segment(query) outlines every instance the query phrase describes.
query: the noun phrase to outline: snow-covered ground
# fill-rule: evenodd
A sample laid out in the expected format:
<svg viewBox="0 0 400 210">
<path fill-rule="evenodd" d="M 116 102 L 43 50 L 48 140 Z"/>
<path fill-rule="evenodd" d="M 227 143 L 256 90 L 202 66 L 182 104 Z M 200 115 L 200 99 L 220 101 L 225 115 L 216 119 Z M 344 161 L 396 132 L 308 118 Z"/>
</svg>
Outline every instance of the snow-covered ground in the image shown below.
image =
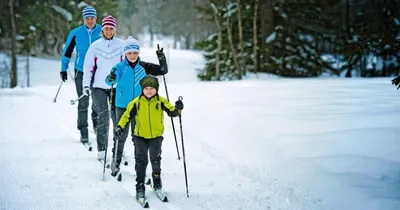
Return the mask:
<svg viewBox="0 0 400 210">
<path fill-rule="evenodd" d="M 390 78 L 370 79 L 281 79 L 274 77 L 251 77 L 246 81 L 226 82 L 197 82 L 195 69 L 203 66 L 202 55 L 191 51 L 170 50 L 169 56 L 170 72 L 166 77 L 170 98 L 173 102 L 181 95 L 185 104 L 182 120 L 190 198 L 186 197 L 185 179 L 182 160 L 178 161 L 170 120 L 166 120 L 165 138 L 163 145 L 162 171 L 164 188 L 169 194 L 170 203 L 161 203 L 147 190 L 151 209 L 195 209 L 326 210 L 398 210 L 400 205 L 400 94 L 390 82 Z M 70 100 L 76 98 L 73 82 L 69 80 L 63 85 L 56 104 L 53 99 L 59 84 L 59 61 L 35 58 L 31 60 L 33 88 L 0 89 L 0 162 L 4 169 L 0 171 L 0 209 L 138 209 L 142 208 L 134 201 L 134 177 L 126 175 L 133 172 L 133 146 L 129 138 L 126 144 L 126 152 L 131 161 L 124 171 L 123 181 L 119 183 L 109 175 L 110 171 L 106 169 L 106 182 L 102 181 L 103 166 L 96 160 L 96 151 L 88 152 L 79 142 L 76 127 L 76 107 L 69 104 Z M 143 48 L 141 55 L 143 60 L 156 62 L 155 49 Z M 181 157 L 182 156 L 179 120 L 174 119 Z M 166 95 L 163 82 L 159 93 Z"/>
</svg>

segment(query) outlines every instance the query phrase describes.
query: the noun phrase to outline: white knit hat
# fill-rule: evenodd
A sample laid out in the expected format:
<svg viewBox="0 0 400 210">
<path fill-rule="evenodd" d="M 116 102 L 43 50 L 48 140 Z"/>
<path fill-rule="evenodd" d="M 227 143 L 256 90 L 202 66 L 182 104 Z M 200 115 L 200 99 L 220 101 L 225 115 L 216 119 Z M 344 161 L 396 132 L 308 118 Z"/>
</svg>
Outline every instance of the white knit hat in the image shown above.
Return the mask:
<svg viewBox="0 0 400 210">
<path fill-rule="evenodd" d="M 140 45 L 138 41 L 139 40 L 137 40 L 131 36 L 129 36 L 128 39 L 125 40 L 125 45 L 123 49 L 123 53 L 125 54 L 129 52 L 135 52 L 140 53 Z"/>
</svg>

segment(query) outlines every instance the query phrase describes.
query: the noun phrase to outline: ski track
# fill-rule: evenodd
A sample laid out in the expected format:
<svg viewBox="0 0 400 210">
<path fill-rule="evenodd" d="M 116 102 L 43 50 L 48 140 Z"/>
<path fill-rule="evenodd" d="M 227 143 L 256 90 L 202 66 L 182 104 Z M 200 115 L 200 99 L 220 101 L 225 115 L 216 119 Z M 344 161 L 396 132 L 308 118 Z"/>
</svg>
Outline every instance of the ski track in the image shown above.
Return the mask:
<svg viewBox="0 0 400 210">
<path fill-rule="evenodd" d="M 307 193 L 302 191 L 294 184 L 286 183 L 276 178 L 264 179 L 272 176 L 264 171 L 247 170 L 244 166 L 238 166 L 227 157 L 215 150 L 193 135 L 192 131 L 185 128 L 184 133 L 187 149 L 199 148 L 206 155 L 210 157 L 205 159 L 187 152 L 187 163 L 190 198 L 186 198 L 186 190 L 184 184 L 183 159 L 177 162 L 170 161 L 176 159 L 176 149 L 163 150 L 163 166 L 163 183 L 170 202 L 162 203 L 147 185 L 146 194 L 151 209 L 170 209 L 174 210 L 183 209 L 277 209 L 303 210 L 324 209 L 321 199 L 312 199 Z M 102 181 L 103 166 L 96 161 L 97 153 L 97 147 L 95 141 L 91 142 L 93 149 L 91 153 L 79 142 L 79 132 L 75 127 L 75 122 L 63 117 L 67 111 L 76 110 L 77 104 L 72 106 L 65 97 L 58 99 L 57 103 L 52 103 L 51 91 L 38 94 L 38 90 L 30 89 L 31 95 L 23 96 L 24 102 L 14 104 L 14 109 L 21 109 L 25 102 L 30 104 L 30 99 L 41 103 L 33 105 L 38 108 L 45 107 L 49 109 L 41 113 L 34 109 L 31 117 L 40 118 L 40 122 L 52 122 L 45 125 L 36 124 L 33 128 L 37 134 L 51 130 L 61 130 L 65 135 L 60 139 L 42 139 L 44 148 L 60 150 L 59 157 L 55 158 L 58 164 L 66 164 L 62 171 L 66 173 L 67 178 L 80 179 L 85 187 L 87 176 L 93 184 L 88 192 L 85 188 L 69 192 L 66 198 L 71 200 L 82 199 L 78 196 L 89 192 L 95 200 L 85 200 L 85 205 L 76 207 L 71 204 L 64 209 L 87 209 L 90 205 L 105 209 L 115 208 L 122 209 L 128 209 L 134 206 L 141 207 L 135 200 L 135 187 L 134 164 L 132 160 L 128 166 L 121 166 L 122 175 L 122 182 L 118 182 L 115 178 L 110 175 L 110 170 L 106 168 L 106 182 Z M 8 165 L 0 174 L 4 177 L 12 177 L 12 181 L 7 180 L 7 185 L 3 185 L 4 180 L 0 180 L 2 186 L 12 186 L 20 180 L 26 177 L 40 177 L 44 179 L 39 183 L 45 183 L 44 178 L 49 179 L 50 183 L 60 183 L 61 189 L 63 179 L 54 171 L 51 177 L 45 174 L 49 169 L 40 170 L 41 160 L 43 164 L 48 164 L 48 159 L 44 158 L 35 162 L 37 169 L 28 171 L 39 175 L 25 174 L 20 177 L 9 176 L 18 169 L 11 167 L 19 164 Z M 37 197 L 43 197 L 49 200 L 45 208 L 39 207 L 35 209 L 45 209 L 49 207 L 56 207 L 62 200 L 52 200 L 54 195 L 42 193 Z M 166 130 L 165 137 L 168 141 L 167 147 L 174 147 L 171 123 L 166 123 Z M 76 161 L 82 161 L 77 168 L 83 168 L 86 176 L 82 179 L 74 170 Z M 9 159 L 15 159 L 6 152 L 6 147 L 0 147 L 0 151 Z M 28 204 L 39 205 L 29 196 L 23 200 Z M 3 193 L 0 198 L 8 201 L 19 200 L 11 198 Z M 179 125 L 174 121 L 178 139 L 180 139 L 180 130 Z M 207 173 L 213 170 L 217 172 L 210 178 Z M 106 185 L 108 189 L 115 189 L 105 192 L 102 185 Z M 63 144 L 72 151 L 62 150 Z M 82 184 L 70 182 L 70 185 L 80 186 Z M 106 158 L 111 158 L 111 148 Z M 41 154 L 51 156 L 54 152 Z M 23 123 L 34 124 L 32 120 Z M 15 192 L 16 196 L 25 192 Z M 70 160 L 72 152 L 75 158 Z M 77 146 L 71 146 L 75 141 Z M 125 202 L 119 202 L 115 200 L 122 200 Z M 60 153 L 65 156 L 60 158 Z M 64 192 L 69 190 L 59 189 Z M 91 131 L 89 136 L 93 137 Z M 42 100 L 37 100 L 38 96 Z M 126 140 L 130 142 L 130 137 Z M 53 189 L 49 192 L 57 191 Z M 4 206 L 0 205 L 0 209 Z"/>
<path fill-rule="evenodd" d="M 197 191 L 195 192 L 194 196 L 210 196 L 210 199 L 205 198 L 207 204 L 202 206 L 207 209 L 213 208 L 240 209 L 289 209 L 298 210 L 302 209 L 307 210 L 316 209 L 320 210 L 325 209 L 320 199 L 312 199 L 307 193 L 302 191 L 294 183 L 284 184 L 277 178 L 266 180 L 266 171 L 258 171 L 261 173 L 248 172 L 252 170 L 244 171 L 245 166 L 237 166 L 225 156 L 221 155 L 185 130 L 184 136 L 191 141 L 192 147 L 199 148 L 209 156 L 213 157 L 218 160 L 218 163 L 209 162 L 203 163 L 200 159 L 195 163 L 190 162 L 190 164 L 196 164 L 200 169 L 199 164 L 204 164 L 208 166 L 217 168 L 226 167 L 227 169 L 222 171 L 230 171 L 230 173 L 213 176 L 213 181 L 208 183 Z M 247 195 L 243 192 L 254 192 L 255 190 L 257 193 Z M 238 180 L 233 185 L 229 180 Z M 232 198 L 241 201 L 232 203 Z M 252 186 L 251 189 L 245 190 L 248 186 Z M 219 198 L 217 201 L 214 196 Z M 201 183 L 201 180 L 195 181 Z M 259 186 L 257 183 L 263 183 Z M 268 184 L 268 188 L 264 187 Z"/>
<path fill-rule="evenodd" d="M 131 165 L 125 166 L 121 162 L 121 168 L 122 180 L 121 182 L 117 181 L 116 177 L 112 177 L 110 173 L 111 173 L 110 169 L 106 169 L 105 173 L 105 177 L 106 181 L 110 181 L 114 184 L 124 189 L 125 192 L 127 193 L 135 200 L 135 194 L 136 196 L 135 187 L 135 178 L 134 180 L 135 175 L 131 172 L 127 170 Z M 148 201 L 151 208 L 158 207 L 155 209 L 180 209 L 178 208 L 170 208 L 171 205 L 168 205 L 168 203 L 157 204 L 161 202 L 158 198 L 152 199 L 156 196 L 150 190 L 147 186 L 146 191 L 146 196 L 148 197 Z M 74 132 L 68 127 L 71 127 L 68 122 L 62 120 L 62 117 L 59 117 L 56 124 L 72 137 L 71 138 L 80 143 L 79 133 L 77 130 Z M 93 149 L 90 153 L 93 155 L 95 160 L 97 152 L 97 147 L 94 133 L 90 129 L 89 133 Z M 111 160 L 112 158 L 111 148 L 108 148 L 107 160 Z M 109 138 L 108 145 L 113 145 L 112 138 Z M 101 170 L 103 170 L 103 165 L 101 165 Z M 73 105 L 76 109 L 77 104 Z M 53 113 L 58 110 L 52 110 Z M 141 206 L 135 201 L 139 207 Z M 91 112 L 89 106 L 89 113 Z M 112 162 L 106 161 L 110 164 Z M 112 129 L 110 125 L 110 130 Z M 90 116 L 89 119 L 90 122 Z"/>
<path fill-rule="evenodd" d="M 128 209 L 135 201 L 129 202 L 129 197 L 108 182 L 101 182 L 96 169 L 97 164 L 89 160 L 80 143 L 76 147 L 69 142 L 67 137 L 61 133 L 58 137 L 47 132 L 60 130 L 57 120 L 51 111 L 41 112 L 39 108 L 49 101 L 34 103 L 30 100 L 37 98 L 37 96 L 20 96 L 14 99 L 19 103 L 7 104 L 4 97 L 0 97 L 1 110 L 9 110 L 1 117 L 6 117 L 9 121 L 0 123 L 2 128 L 6 124 L 22 128 L 20 133 L 0 132 L 3 136 L 0 148 L 4 169 L 1 173 L 1 178 L 0 209 L 83 209 L 90 209 L 94 206 L 99 209 Z M 12 118 L 16 113 L 34 120 L 26 120 Z M 74 168 L 85 168 L 85 174 L 81 174 Z M 4 142 L 4 139 L 13 141 L 12 143 Z M 127 202 L 117 202 L 122 198 Z M 44 125 L 36 122 L 49 122 Z M 63 147 L 68 146 L 68 151 Z"/>
<path fill-rule="evenodd" d="M 265 180 L 265 172 L 260 173 L 261 175 L 254 173 L 250 173 L 242 168 L 237 166 L 226 157 L 211 148 L 202 141 L 194 137 L 189 130 L 185 129 L 184 133 L 185 139 L 191 139 L 191 148 L 199 148 L 212 158 L 212 160 L 218 160 L 218 162 L 204 161 L 200 159 L 196 162 L 187 162 L 188 171 L 190 166 L 195 164 L 200 171 L 196 172 L 201 174 L 201 170 L 206 167 L 217 168 L 225 167 L 230 173 L 216 174 L 212 178 L 212 180 L 204 179 L 204 176 L 198 176 L 192 177 L 188 173 L 189 185 L 190 202 L 186 201 L 186 193 L 179 192 L 175 192 L 176 187 L 167 190 L 168 195 L 171 202 L 167 203 L 161 203 L 148 186 L 146 189 L 146 195 L 151 208 L 156 207 L 162 209 L 277 209 L 310 210 L 315 209 L 322 210 L 320 199 L 313 200 L 293 184 L 286 186 L 278 179 Z M 121 169 L 129 172 L 131 176 L 127 177 L 123 175 L 123 180 L 121 184 L 125 190 L 134 196 L 135 192 L 133 173 L 133 168 L 127 167 L 121 167 Z M 165 138 L 170 140 L 174 139 L 171 131 L 173 126 L 170 123 L 166 123 L 166 129 Z M 69 128 L 68 122 L 59 122 L 58 124 L 62 127 L 72 136 L 79 139 Z M 179 124 L 174 121 L 178 140 L 180 137 L 180 131 Z M 178 174 L 183 171 L 181 159 L 179 166 Z M 180 207 L 172 205 L 171 203 L 181 203 Z M 164 180 L 167 181 L 169 174 L 164 174 Z M 93 151 L 96 151 L 95 142 L 92 143 Z M 202 183 L 202 185 L 190 185 L 191 182 L 196 183 Z M 258 192 L 247 195 L 243 192 L 254 192 Z M 264 188 L 268 180 L 269 188 Z M 231 180 L 238 180 L 231 184 Z M 169 158 L 163 155 L 163 159 Z M 257 183 L 263 183 L 259 186 Z M 183 177 L 183 173 L 179 177 Z M 171 121 L 166 119 L 166 122 Z M 181 157 L 183 152 L 180 152 Z M 124 185 L 123 183 L 130 183 Z"/>
</svg>

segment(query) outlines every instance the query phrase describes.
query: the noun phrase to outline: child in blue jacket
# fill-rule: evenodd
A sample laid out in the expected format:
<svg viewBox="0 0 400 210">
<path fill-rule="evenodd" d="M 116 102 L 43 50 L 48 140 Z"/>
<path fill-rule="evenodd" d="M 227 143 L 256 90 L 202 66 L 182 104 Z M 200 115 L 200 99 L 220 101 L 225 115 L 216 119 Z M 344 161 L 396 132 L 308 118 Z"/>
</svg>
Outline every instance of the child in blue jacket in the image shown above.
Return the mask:
<svg viewBox="0 0 400 210">
<path fill-rule="evenodd" d="M 152 75 L 156 76 L 168 74 L 168 69 L 166 59 L 162 49 L 158 49 L 156 52 L 159 61 L 159 65 L 142 61 L 139 56 L 140 50 L 140 45 L 138 41 L 129 35 L 122 52 L 125 56 L 124 60 L 116 65 L 106 79 L 106 82 L 110 85 L 115 85 L 116 91 L 115 103 L 116 109 L 116 122 L 118 122 L 125 111 L 129 102 L 141 95 L 142 91 L 140 84 L 141 79 L 148 75 Z M 112 151 L 114 159 L 114 156 L 116 141 L 118 141 L 117 156 L 116 160 L 112 163 L 112 175 L 115 176 L 119 171 L 119 166 L 121 162 L 124 146 L 129 130 L 129 126 L 126 126 L 123 130 L 120 136 L 114 136 L 114 145 Z M 130 126 L 132 131 L 134 130 L 135 122 L 133 121 Z"/>
</svg>

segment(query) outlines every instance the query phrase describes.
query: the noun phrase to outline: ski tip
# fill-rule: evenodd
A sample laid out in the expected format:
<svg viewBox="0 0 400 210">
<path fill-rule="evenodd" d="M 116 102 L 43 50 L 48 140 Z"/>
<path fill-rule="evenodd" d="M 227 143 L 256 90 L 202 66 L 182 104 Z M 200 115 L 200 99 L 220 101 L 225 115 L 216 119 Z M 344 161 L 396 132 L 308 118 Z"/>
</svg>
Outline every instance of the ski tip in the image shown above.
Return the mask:
<svg viewBox="0 0 400 210">
<path fill-rule="evenodd" d="M 142 200 L 136 199 L 137 202 L 144 208 L 149 208 L 149 204 L 146 200 Z"/>
<path fill-rule="evenodd" d="M 150 177 L 146 183 L 146 185 L 150 185 L 151 183 Z"/>
<path fill-rule="evenodd" d="M 166 195 L 162 201 L 163 202 L 169 202 L 168 197 Z"/>
<path fill-rule="evenodd" d="M 120 173 L 117 178 L 117 179 L 120 183 L 122 180 L 122 175 Z"/>
</svg>

